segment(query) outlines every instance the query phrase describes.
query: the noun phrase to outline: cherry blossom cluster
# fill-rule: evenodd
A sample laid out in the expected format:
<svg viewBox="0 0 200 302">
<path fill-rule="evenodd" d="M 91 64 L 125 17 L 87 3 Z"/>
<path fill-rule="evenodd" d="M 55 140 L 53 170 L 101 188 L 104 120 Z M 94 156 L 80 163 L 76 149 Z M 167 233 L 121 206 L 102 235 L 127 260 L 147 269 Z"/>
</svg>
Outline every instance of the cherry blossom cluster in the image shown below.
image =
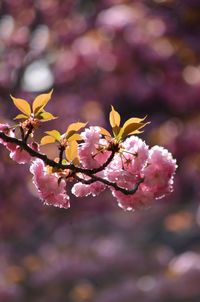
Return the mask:
<svg viewBox="0 0 200 302">
<path fill-rule="evenodd" d="M 134 210 L 149 207 L 155 200 L 163 197 L 167 194 L 173 191 L 173 180 L 176 168 L 177 168 L 176 161 L 167 150 L 159 146 L 155 146 L 151 148 L 141 139 L 136 135 L 140 133 L 142 128 L 148 123 L 144 122 L 145 118 L 129 118 L 121 127 L 121 118 L 119 114 L 112 105 L 109 119 L 112 130 L 112 134 L 102 127 L 96 126 L 87 126 L 87 123 L 78 122 L 70 124 L 67 128 L 66 132 L 62 134 L 57 130 L 46 131 L 40 142 L 35 142 L 35 132 L 42 123 L 57 118 L 44 109 L 51 97 L 52 92 L 40 95 L 35 98 L 31 107 L 27 101 L 12 97 L 13 104 L 22 112 L 14 118 L 20 121 L 18 125 L 12 126 L 8 124 L 0 124 L 0 143 L 6 147 L 10 153 L 10 158 L 21 164 L 29 163 L 30 167 L 30 171 L 33 175 L 33 182 L 38 192 L 39 197 L 44 204 L 56 206 L 62 208 L 70 208 L 70 202 L 69 189 L 77 197 L 84 197 L 89 195 L 96 196 L 106 189 L 110 189 L 112 194 L 116 199 L 119 206 L 126 210 Z M 54 159 L 49 158 L 39 150 L 46 144 L 56 144 L 58 149 L 58 156 Z"/>
</svg>

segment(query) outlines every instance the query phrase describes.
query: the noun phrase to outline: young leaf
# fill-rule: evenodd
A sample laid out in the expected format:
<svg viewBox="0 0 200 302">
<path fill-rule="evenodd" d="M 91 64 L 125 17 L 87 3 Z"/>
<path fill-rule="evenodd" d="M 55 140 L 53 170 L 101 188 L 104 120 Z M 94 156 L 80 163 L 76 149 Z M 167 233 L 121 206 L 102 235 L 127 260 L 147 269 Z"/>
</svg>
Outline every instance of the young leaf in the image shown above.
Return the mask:
<svg viewBox="0 0 200 302">
<path fill-rule="evenodd" d="M 83 128 L 87 125 L 87 123 L 77 122 L 78 123 L 73 123 L 69 125 L 66 131 L 66 138 L 68 138 L 74 134 L 76 132 Z"/>
<path fill-rule="evenodd" d="M 50 130 L 52 131 L 46 131 L 45 133 L 52 137 L 57 141 L 59 141 L 61 137 L 61 135 L 59 131 L 55 130 Z"/>
<path fill-rule="evenodd" d="M 123 140 L 128 136 L 133 134 L 137 134 L 142 132 L 138 130 L 142 128 L 149 123 L 143 123 L 143 122 L 146 117 L 146 116 L 143 118 L 131 118 L 126 121 L 120 131 L 118 135 L 118 138 Z"/>
<path fill-rule="evenodd" d="M 121 128 L 116 126 L 117 127 L 112 128 L 113 134 L 116 139 L 119 135 Z"/>
<path fill-rule="evenodd" d="M 139 129 L 143 126 L 143 124 L 137 123 L 132 123 L 128 124 L 126 127 L 122 127 L 122 128 L 119 135 L 120 136 L 124 137 L 135 131 Z"/>
<path fill-rule="evenodd" d="M 74 141 L 81 140 L 83 139 L 81 135 L 76 133 L 74 134 L 67 139 L 68 142 Z"/>
<path fill-rule="evenodd" d="M 80 159 L 81 158 L 77 157 L 73 159 L 73 163 L 76 167 L 77 166 L 80 164 Z"/>
<path fill-rule="evenodd" d="M 13 102 L 16 107 L 24 114 L 28 116 L 32 115 L 31 114 L 31 108 L 29 104 L 26 100 L 18 98 L 16 98 L 12 96 L 11 97 Z"/>
<path fill-rule="evenodd" d="M 54 116 L 50 113 L 45 111 L 41 112 L 37 115 L 37 117 L 41 122 L 44 122 L 52 120 L 58 118 Z"/>
<path fill-rule="evenodd" d="M 141 123 L 145 120 L 147 116 L 143 117 L 145 118 L 131 118 L 127 120 L 124 124 L 122 128 L 124 128 L 130 124 L 137 123 Z"/>
<path fill-rule="evenodd" d="M 28 116 L 23 114 L 18 114 L 14 119 L 14 120 L 19 119 L 28 119 Z"/>
<path fill-rule="evenodd" d="M 135 134 L 133 135 L 137 134 L 140 134 L 144 132 L 144 130 L 136 130 L 134 131 L 130 133 L 129 132 L 129 136 Z"/>
<path fill-rule="evenodd" d="M 120 137 L 123 141 L 127 136 L 131 135 L 141 133 L 140 129 L 144 127 L 145 125 L 149 124 L 149 122 L 147 123 L 135 123 L 129 124 L 125 127 L 123 126 L 121 130 L 119 135 L 122 137 Z"/>
<path fill-rule="evenodd" d="M 66 157 L 69 162 L 73 162 L 77 157 L 78 159 L 78 143 L 74 140 L 70 142 L 69 146 L 65 149 L 65 153 Z"/>
<path fill-rule="evenodd" d="M 52 89 L 49 93 L 45 94 L 41 94 L 37 96 L 33 102 L 32 108 L 33 110 L 34 115 L 37 116 L 43 109 L 47 104 L 49 101 L 51 97 L 53 91 Z"/>
<path fill-rule="evenodd" d="M 53 143 L 57 140 L 53 137 L 48 135 L 46 136 L 44 136 L 41 140 L 40 144 L 42 145 L 51 144 L 49 143 Z"/>
<path fill-rule="evenodd" d="M 109 117 L 110 124 L 112 128 L 119 127 L 120 125 L 121 118 L 119 113 L 115 110 L 113 106 L 111 106 L 111 111 Z"/>
<path fill-rule="evenodd" d="M 101 134 L 106 137 L 111 137 L 111 134 L 105 129 L 101 127 L 99 127 L 100 129 L 100 134 Z"/>
</svg>

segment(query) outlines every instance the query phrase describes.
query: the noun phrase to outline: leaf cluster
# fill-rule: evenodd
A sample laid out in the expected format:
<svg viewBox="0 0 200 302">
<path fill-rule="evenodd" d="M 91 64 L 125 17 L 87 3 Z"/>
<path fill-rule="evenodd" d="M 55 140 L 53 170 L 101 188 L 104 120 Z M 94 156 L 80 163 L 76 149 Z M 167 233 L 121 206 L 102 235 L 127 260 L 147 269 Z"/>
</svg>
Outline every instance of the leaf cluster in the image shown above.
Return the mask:
<svg viewBox="0 0 200 302">
<path fill-rule="evenodd" d="M 79 141 L 83 140 L 82 136 L 77 132 L 86 127 L 87 123 L 80 122 L 76 122 L 69 125 L 66 130 L 62 135 L 58 130 L 54 130 L 46 131 L 44 137 L 42 137 L 40 144 L 45 145 L 53 143 L 57 143 L 60 151 L 59 163 L 71 163 L 74 165 L 79 165 L 80 163 L 78 152 L 78 147 Z M 133 117 L 128 119 L 121 127 L 121 115 L 117 112 L 113 106 L 111 106 L 111 110 L 109 116 L 109 120 L 112 131 L 113 136 L 104 128 L 100 127 L 100 132 L 105 138 L 108 142 L 112 142 L 114 137 L 114 141 L 118 144 L 125 140 L 128 136 L 138 134 L 144 131 L 140 130 L 149 123 L 144 121 L 147 117 L 141 118 Z M 35 120 L 41 122 L 49 121 L 57 118 L 49 112 L 45 111 L 45 106 L 47 105 L 51 98 L 53 90 L 52 89 L 49 93 L 41 94 L 36 97 L 31 106 L 26 100 L 19 98 L 11 97 L 14 105 L 22 112 L 15 117 L 16 120 L 21 120 L 26 126 L 26 121 L 30 121 Z M 65 154 L 65 158 L 63 158 L 63 154 Z M 30 135 L 33 136 L 31 132 Z"/>
<path fill-rule="evenodd" d="M 141 129 L 146 125 L 150 123 L 148 122 L 144 123 L 145 118 L 146 120 L 146 116 L 143 118 L 138 118 L 136 117 L 130 118 L 124 123 L 122 127 L 120 127 L 121 121 L 121 117 L 119 113 L 115 110 L 113 106 L 111 106 L 111 109 L 109 117 L 109 121 L 112 129 L 113 135 L 115 139 L 117 142 L 121 142 L 125 140 L 128 136 L 133 135 L 139 134 L 143 132 Z M 111 138 L 112 136 L 106 129 L 102 128 L 101 129 L 101 134 L 107 137 Z"/>
<path fill-rule="evenodd" d="M 17 120 L 21 120 L 23 121 L 29 119 L 30 117 L 35 118 L 42 122 L 44 122 L 52 120 L 58 117 L 53 116 L 50 112 L 45 111 L 44 108 L 48 103 L 51 98 L 51 96 L 53 92 L 53 90 L 52 89 L 49 93 L 43 94 L 38 95 L 34 100 L 32 106 L 25 100 L 20 98 L 16 98 L 12 96 L 11 97 L 12 100 L 15 106 L 19 109 L 21 113 L 17 115 L 14 119 Z"/>
<path fill-rule="evenodd" d="M 69 125 L 65 133 L 63 134 L 56 130 L 47 131 L 44 133 L 48 134 L 42 138 L 41 141 L 41 145 L 44 145 L 57 142 L 61 148 L 65 151 L 65 155 L 68 162 L 75 164 L 79 164 L 78 147 L 78 141 L 83 139 L 80 134 L 76 133 L 87 125 L 87 123 L 77 122 L 78 123 L 73 123 Z"/>
</svg>

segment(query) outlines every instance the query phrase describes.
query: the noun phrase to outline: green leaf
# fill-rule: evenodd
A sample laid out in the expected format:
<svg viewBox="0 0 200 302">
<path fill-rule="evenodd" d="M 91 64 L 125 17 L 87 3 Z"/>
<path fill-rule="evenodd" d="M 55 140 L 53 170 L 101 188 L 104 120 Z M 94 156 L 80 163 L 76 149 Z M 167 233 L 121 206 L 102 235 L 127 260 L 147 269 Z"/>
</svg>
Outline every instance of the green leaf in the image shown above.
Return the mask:
<svg viewBox="0 0 200 302">
<path fill-rule="evenodd" d="M 31 114 L 31 108 L 29 104 L 26 100 L 18 98 L 16 98 L 12 96 L 11 97 L 11 98 L 15 106 L 23 113 L 28 116 L 32 115 Z"/>
<path fill-rule="evenodd" d="M 18 114 L 14 119 L 14 120 L 19 119 L 27 119 L 30 118 L 26 115 L 22 114 Z"/>
<path fill-rule="evenodd" d="M 50 144 L 51 143 L 55 143 L 56 139 L 54 137 L 47 135 L 48 136 L 44 136 L 41 140 L 40 144 L 43 145 Z"/>
<path fill-rule="evenodd" d="M 111 111 L 109 117 L 110 124 L 112 128 L 116 128 L 120 126 L 121 118 L 119 113 L 115 110 L 113 106 L 111 106 Z"/>
<path fill-rule="evenodd" d="M 34 115 L 37 116 L 43 109 L 47 104 L 49 101 L 53 92 L 53 88 L 49 93 L 45 94 L 41 94 L 37 96 L 33 102 L 32 108 L 33 110 Z"/>
<path fill-rule="evenodd" d="M 58 118 L 54 116 L 50 113 L 45 111 L 41 112 L 37 115 L 37 117 L 41 122 L 44 122 L 52 120 Z"/>
<path fill-rule="evenodd" d="M 61 135 L 59 131 L 55 130 L 50 130 L 52 131 L 46 131 L 45 133 L 52 137 L 57 141 L 60 141 L 61 137 Z"/>
<path fill-rule="evenodd" d="M 83 128 L 87 125 L 87 123 L 77 122 L 75 123 L 73 123 L 69 125 L 66 131 L 66 138 L 68 138 L 74 134 L 76 132 Z"/>
</svg>

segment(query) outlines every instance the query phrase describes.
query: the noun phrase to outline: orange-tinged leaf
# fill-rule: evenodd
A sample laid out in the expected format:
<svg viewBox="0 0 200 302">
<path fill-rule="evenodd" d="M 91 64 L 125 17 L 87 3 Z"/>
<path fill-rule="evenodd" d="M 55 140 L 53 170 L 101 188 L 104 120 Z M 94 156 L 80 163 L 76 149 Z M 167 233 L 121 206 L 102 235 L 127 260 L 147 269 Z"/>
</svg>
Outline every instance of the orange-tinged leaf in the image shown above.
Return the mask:
<svg viewBox="0 0 200 302">
<path fill-rule="evenodd" d="M 107 137 L 111 137 L 111 134 L 105 129 L 101 127 L 98 128 L 100 128 L 100 132 L 103 136 Z"/>
<path fill-rule="evenodd" d="M 28 116 L 32 115 L 31 114 L 31 108 L 29 104 L 26 100 L 18 98 L 16 98 L 12 96 L 11 97 L 13 102 L 16 107 L 24 114 Z"/>
<path fill-rule="evenodd" d="M 78 140 L 82 140 L 83 139 L 81 135 L 76 133 L 74 134 L 67 139 L 69 143 L 70 142 L 74 140 L 77 141 Z"/>
<path fill-rule="evenodd" d="M 52 131 L 46 131 L 45 133 L 52 137 L 56 140 L 59 141 L 61 137 L 61 135 L 59 131 L 55 130 L 50 130 Z"/>
<path fill-rule="evenodd" d="M 131 123 L 129 124 L 124 127 L 123 126 L 120 132 L 124 135 L 127 135 L 132 132 L 141 128 L 143 124 L 139 123 Z"/>
<path fill-rule="evenodd" d="M 130 124 L 137 123 L 141 123 L 145 120 L 143 119 L 146 119 L 146 115 L 144 118 L 131 118 L 127 120 L 124 124 L 122 128 L 124 128 Z"/>
<path fill-rule="evenodd" d="M 113 127 L 112 129 L 114 137 L 117 138 L 120 132 L 121 128 L 116 126 L 117 127 Z"/>
<path fill-rule="evenodd" d="M 78 158 L 78 143 L 74 140 L 70 142 L 68 147 L 65 150 L 66 159 L 70 162 L 73 162 L 74 160 L 74 159 Z"/>
<path fill-rule="evenodd" d="M 113 106 L 111 106 L 111 111 L 109 117 L 110 124 L 112 128 L 119 127 L 120 125 L 121 118 L 119 113 L 115 110 Z"/>
<path fill-rule="evenodd" d="M 145 132 L 144 131 L 144 130 L 136 130 L 128 134 L 130 135 L 135 134 L 133 135 L 138 134 Z"/>
<path fill-rule="evenodd" d="M 78 123 L 73 123 L 68 126 L 66 133 L 66 137 L 68 138 L 76 132 L 83 128 L 87 125 L 87 123 L 77 122 Z"/>
<path fill-rule="evenodd" d="M 122 127 L 121 131 L 120 132 L 119 136 L 121 136 L 120 138 L 124 139 L 125 138 L 130 135 L 141 133 L 140 129 L 144 127 L 146 124 L 150 124 L 148 123 L 132 123 L 131 125 L 131 123 L 126 126 L 127 127 Z"/>
<path fill-rule="evenodd" d="M 49 93 L 43 94 L 38 95 L 35 99 L 34 98 L 33 104 L 32 106 L 34 115 L 36 115 L 36 117 L 38 113 L 42 111 L 45 106 L 46 106 L 50 99 L 53 91 L 53 88 Z"/>
<path fill-rule="evenodd" d="M 14 120 L 19 119 L 28 119 L 28 116 L 23 114 L 18 114 L 14 119 Z"/>
<path fill-rule="evenodd" d="M 74 158 L 73 163 L 76 167 L 77 166 L 80 164 L 80 159 L 81 158 L 78 157 Z"/>
<path fill-rule="evenodd" d="M 53 172 L 53 167 L 49 166 L 46 166 L 46 170 L 48 174 L 52 174 Z"/>
<path fill-rule="evenodd" d="M 53 143 L 57 140 L 53 137 L 48 135 L 46 136 L 44 136 L 41 140 L 40 144 L 42 145 L 51 144 L 49 143 Z"/>
<path fill-rule="evenodd" d="M 37 117 L 41 122 L 44 122 L 52 120 L 58 118 L 54 116 L 50 113 L 45 111 L 42 112 L 40 112 Z"/>
</svg>

